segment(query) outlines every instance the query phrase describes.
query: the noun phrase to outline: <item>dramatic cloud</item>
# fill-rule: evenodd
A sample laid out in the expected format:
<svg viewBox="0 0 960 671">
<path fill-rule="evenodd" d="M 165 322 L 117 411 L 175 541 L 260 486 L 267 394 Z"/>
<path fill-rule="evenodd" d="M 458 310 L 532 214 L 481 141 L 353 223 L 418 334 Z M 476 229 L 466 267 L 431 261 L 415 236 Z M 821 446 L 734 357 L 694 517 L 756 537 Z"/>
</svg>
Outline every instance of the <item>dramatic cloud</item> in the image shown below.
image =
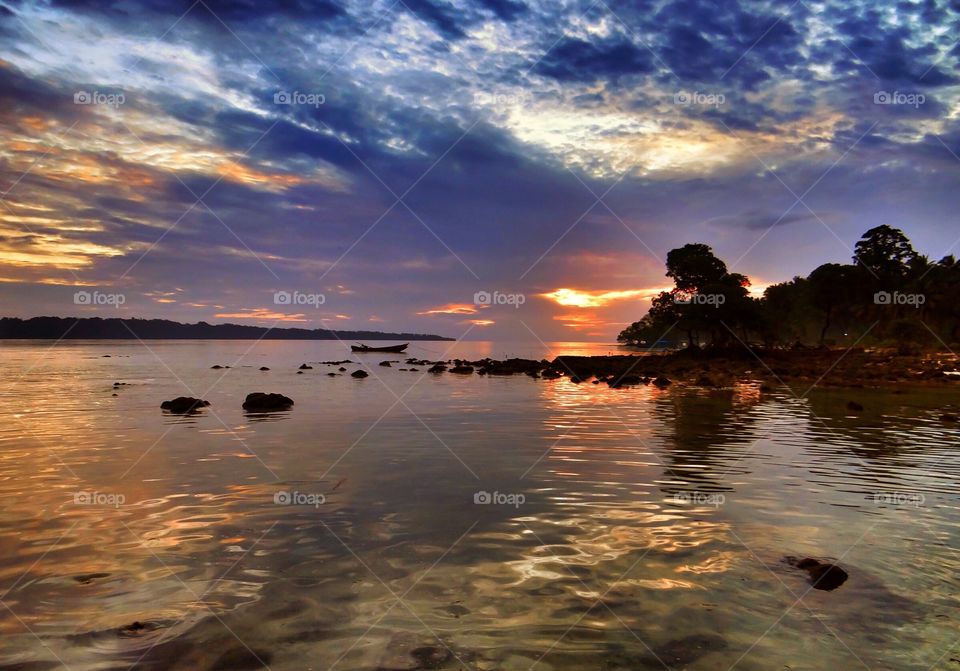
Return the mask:
<svg viewBox="0 0 960 671">
<path fill-rule="evenodd" d="M 960 164 L 959 8 L 952 2 L 719 2 L 686 0 L 656 3 L 523 0 L 311 0 L 293 3 L 134 0 L 101 2 L 0 3 L 0 313 L 19 316 L 123 314 L 189 320 L 226 320 L 441 332 L 454 336 L 483 325 L 481 337 L 610 338 L 645 311 L 654 287 L 665 285 L 663 260 L 669 248 L 704 241 L 758 287 L 849 256 L 859 233 L 882 222 L 901 226 L 923 252 L 942 257 L 956 244 L 956 186 Z M 72 297 L 78 286 L 125 294 L 121 306 L 76 305 Z M 477 293 L 525 297 L 523 302 L 478 304 Z M 277 302 L 277 292 L 324 298 L 309 305 Z"/>
</svg>

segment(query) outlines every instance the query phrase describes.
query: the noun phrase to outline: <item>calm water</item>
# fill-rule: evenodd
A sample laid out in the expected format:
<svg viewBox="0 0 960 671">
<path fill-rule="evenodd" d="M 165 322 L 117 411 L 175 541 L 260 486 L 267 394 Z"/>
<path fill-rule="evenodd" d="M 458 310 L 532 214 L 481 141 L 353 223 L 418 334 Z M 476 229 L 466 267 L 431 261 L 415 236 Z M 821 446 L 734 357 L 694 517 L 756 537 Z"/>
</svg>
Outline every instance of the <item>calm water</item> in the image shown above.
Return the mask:
<svg viewBox="0 0 960 671">
<path fill-rule="evenodd" d="M 755 383 L 719 391 L 644 388 L 614 390 L 598 385 L 513 378 L 430 376 L 376 365 L 397 355 L 351 355 L 337 342 L 275 342 L 25 343 L 0 343 L 0 669 L 148 669 L 560 669 L 960 669 L 958 427 L 941 422 L 941 413 L 960 409 L 960 395 L 932 392 L 819 391 L 802 400 L 787 390 L 761 394 Z M 427 358 L 551 355 L 543 346 L 480 343 L 411 345 L 409 355 Z M 781 561 L 787 555 L 833 558 L 850 572 L 850 580 L 835 592 L 811 591 L 804 575 Z M 283 392 L 297 401 L 292 412 L 245 417 L 239 405 L 249 391 Z M 362 357 L 373 375 L 365 380 L 326 376 L 337 367 L 320 365 L 296 375 L 300 363 Z M 159 402 L 180 395 L 201 396 L 213 406 L 186 419 L 162 414 Z M 614 346 L 551 344 L 560 353 L 608 353 Z M 851 398 L 867 407 L 855 416 L 845 409 Z"/>
</svg>

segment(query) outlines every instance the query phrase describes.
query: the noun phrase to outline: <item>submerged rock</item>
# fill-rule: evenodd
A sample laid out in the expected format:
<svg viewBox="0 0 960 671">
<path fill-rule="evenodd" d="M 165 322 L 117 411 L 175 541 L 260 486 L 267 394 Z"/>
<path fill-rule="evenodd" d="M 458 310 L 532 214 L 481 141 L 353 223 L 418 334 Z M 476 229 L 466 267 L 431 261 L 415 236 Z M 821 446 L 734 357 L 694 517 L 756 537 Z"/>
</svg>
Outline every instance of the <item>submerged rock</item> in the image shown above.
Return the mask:
<svg viewBox="0 0 960 671">
<path fill-rule="evenodd" d="M 368 373 L 362 370 L 358 370 L 351 373 L 351 377 L 360 379 L 368 377 Z"/>
<path fill-rule="evenodd" d="M 851 400 L 847 404 L 847 410 L 854 412 L 861 412 L 864 410 L 864 406 L 857 402 Z"/>
<path fill-rule="evenodd" d="M 445 372 L 447 369 L 446 365 L 438 363 L 432 366 L 428 370 L 429 373 L 439 374 Z"/>
<path fill-rule="evenodd" d="M 379 363 L 380 366 L 385 367 L 392 367 L 392 363 L 389 361 L 383 361 Z"/>
<path fill-rule="evenodd" d="M 659 388 L 666 388 L 672 384 L 671 380 L 663 376 L 659 376 L 652 380 L 653 385 Z"/>
<path fill-rule="evenodd" d="M 255 412 L 266 412 L 286 410 L 294 405 L 294 401 L 288 397 L 278 393 L 255 392 L 248 394 L 242 406 L 244 410 Z"/>
<path fill-rule="evenodd" d="M 187 414 L 196 413 L 200 408 L 209 406 L 211 404 L 208 401 L 191 397 L 178 397 L 174 399 L 162 402 L 160 406 L 162 410 L 166 410 L 171 413 L 176 414 Z"/>
<path fill-rule="evenodd" d="M 839 566 L 812 558 L 798 559 L 794 557 L 786 557 L 787 563 L 807 572 L 812 586 L 817 590 L 832 591 L 843 585 L 849 577 L 847 572 Z"/>
<path fill-rule="evenodd" d="M 562 372 L 554 369 L 547 369 L 542 371 L 541 376 L 544 379 L 557 379 L 562 377 Z"/>
<path fill-rule="evenodd" d="M 270 369 L 269 367 L 263 366 L 258 369 L 261 371 L 269 371 Z"/>
<path fill-rule="evenodd" d="M 462 374 L 468 375 L 474 373 L 474 367 L 467 365 L 457 365 L 450 369 L 449 373 Z"/>
</svg>

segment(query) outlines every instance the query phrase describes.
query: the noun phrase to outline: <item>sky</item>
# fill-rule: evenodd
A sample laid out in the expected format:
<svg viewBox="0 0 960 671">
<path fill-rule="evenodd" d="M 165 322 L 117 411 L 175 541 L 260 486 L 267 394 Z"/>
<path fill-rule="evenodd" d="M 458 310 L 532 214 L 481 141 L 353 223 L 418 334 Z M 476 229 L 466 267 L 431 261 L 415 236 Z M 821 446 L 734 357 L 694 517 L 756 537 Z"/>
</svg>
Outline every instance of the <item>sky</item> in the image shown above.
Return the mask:
<svg viewBox="0 0 960 671">
<path fill-rule="evenodd" d="M 690 242 L 707 243 L 735 271 L 750 276 L 754 293 L 827 262 L 847 262 L 861 233 L 882 223 L 899 227 L 932 259 L 957 251 L 960 162 L 960 2 L 811 2 L 432 0 L 286 0 L 276 3 L 160 0 L 30 3 L 0 1 L 0 315 L 168 317 L 177 321 L 427 332 L 468 339 L 613 340 L 621 328 L 645 314 L 651 296 L 670 285 L 663 264 L 668 250 Z"/>
</svg>

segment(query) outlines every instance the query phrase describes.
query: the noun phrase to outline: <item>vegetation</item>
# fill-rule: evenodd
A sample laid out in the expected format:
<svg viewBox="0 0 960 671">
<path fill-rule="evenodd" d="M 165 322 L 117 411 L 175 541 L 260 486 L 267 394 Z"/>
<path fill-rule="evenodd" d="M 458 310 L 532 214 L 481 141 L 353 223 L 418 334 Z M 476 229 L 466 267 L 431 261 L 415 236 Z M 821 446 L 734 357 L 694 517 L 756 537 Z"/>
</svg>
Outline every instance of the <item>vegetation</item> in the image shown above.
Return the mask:
<svg viewBox="0 0 960 671">
<path fill-rule="evenodd" d="M 938 346 L 943 348 L 960 340 L 960 265 L 952 255 L 934 263 L 916 251 L 903 231 L 883 224 L 867 231 L 856 245 L 851 264 L 827 263 L 813 270 L 810 275 L 768 287 L 760 299 L 748 295 L 749 278 L 730 271 L 706 244 L 689 244 L 668 253 L 666 275 L 674 280 L 675 287 L 656 296 L 647 315 L 622 331 L 618 338 L 621 342 L 650 347 L 658 344 L 685 344 L 690 347 L 723 347 L 736 342 L 761 343 L 767 346 L 804 345 L 894 345 L 903 351 Z"/>
</svg>

